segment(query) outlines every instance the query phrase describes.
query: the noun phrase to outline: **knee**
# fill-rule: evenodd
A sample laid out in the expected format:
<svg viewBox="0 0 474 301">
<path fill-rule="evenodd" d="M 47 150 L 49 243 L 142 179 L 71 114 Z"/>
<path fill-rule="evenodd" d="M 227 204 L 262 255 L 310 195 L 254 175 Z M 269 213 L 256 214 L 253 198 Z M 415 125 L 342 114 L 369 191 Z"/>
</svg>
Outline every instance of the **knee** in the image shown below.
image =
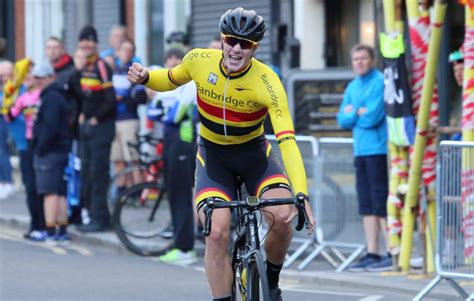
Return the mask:
<svg viewBox="0 0 474 301">
<path fill-rule="evenodd" d="M 286 209 L 288 210 L 277 210 L 279 211 L 273 213 L 273 227 L 272 227 L 274 230 L 283 234 L 286 233 L 291 233 L 291 224 L 286 221 L 290 218 L 291 214 L 291 209 Z"/>
<path fill-rule="evenodd" d="M 229 229 L 224 227 L 218 226 L 214 226 L 213 224 L 210 235 L 206 238 L 206 248 L 209 252 L 214 253 L 226 253 L 227 251 L 227 247 L 229 236 Z"/>
</svg>

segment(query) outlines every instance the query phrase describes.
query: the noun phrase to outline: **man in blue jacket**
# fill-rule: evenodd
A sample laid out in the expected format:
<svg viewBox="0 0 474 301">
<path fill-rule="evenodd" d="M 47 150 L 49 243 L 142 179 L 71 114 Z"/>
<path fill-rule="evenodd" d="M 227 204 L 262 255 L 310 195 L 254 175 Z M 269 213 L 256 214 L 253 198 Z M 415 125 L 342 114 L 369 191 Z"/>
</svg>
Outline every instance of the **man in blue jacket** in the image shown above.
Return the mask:
<svg viewBox="0 0 474 301">
<path fill-rule="evenodd" d="M 379 234 L 381 230 L 384 235 L 388 250 L 388 239 L 386 229 L 386 218 L 387 214 L 386 205 L 388 194 L 387 152 L 387 130 L 383 98 L 384 88 L 384 81 L 383 74 L 375 68 L 375 52 L 373 48 L 366 45 L 359 44 L 353 47 L 351 54 L 353 69 L 357 76 L 347 87 L 337 118 L 339 124 L 342 128 L 351 129 L 353 133 L 356 176 L 356 187 L 359 204 L 359 212 L 363 217 L 363 222 L 367 245 L 367 253 L 360 261 L 348 267 L 350 271 L 380 271 L 392 269 L 392 262 L 390 254 L 383 256 L 379 255 Z"/>
</svg>

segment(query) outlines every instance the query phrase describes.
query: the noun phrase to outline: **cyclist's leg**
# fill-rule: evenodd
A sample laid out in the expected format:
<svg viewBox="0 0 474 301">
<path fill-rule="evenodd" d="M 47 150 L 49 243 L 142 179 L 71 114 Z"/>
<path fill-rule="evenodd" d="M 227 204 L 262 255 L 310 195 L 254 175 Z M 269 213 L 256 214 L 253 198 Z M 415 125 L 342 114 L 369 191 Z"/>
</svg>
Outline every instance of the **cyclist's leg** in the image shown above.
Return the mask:
<svg viewBox="0 0 474 301">
<path fill-rule="evenodd" d="M 251 194 L 259 196 L 263 198 L 285 198 L 292 197 L 288 180 L 281 167 L 275 160 L 271 154 L 271 148 L 269 143 L 261 144 L 260 151 L 255 152 L 253 156 L 248 158 L 251 167 L 246 173 L 244 179 L 248 190 Z M 275 290 L 278 286 L 279 274 L 288 249 L 291 242 L 292 232 L 290 224 L 286 222 L 292 211 L 292 207 L 288 205 L 284 206 L 265 207 L 264 215 L 270 229 L 265 239 L 265 249 L 267 257 L 267 274 L 270 288 Z"/>
<path fill-rule="evenodd" d="M 230 296 L 232 287 L 233 276 L 230 258 L 227 249 L 230 227 L 231 215 L 229 210 L 216 210 L 213 212 L 212 219 L 211 234 L 206 239 L 205 264 L 206 273 L 211 290 L 213 298 L 218 298 Z M 199 212 L 199 217 L 202 223 L 204 223 L 204 214 L 201 209 Z"/>
<path fill-rule="evenodd" d="M 206 239 L 205 264 L 206 272 L 212 295 L 215 298 L 230 297 L 233 279 L 233 275 L 230 258 L 227 249 L 228 244 L 231 219 L 231 214 L 229 210 L 220 209 L 222 210 L 214 210 L 212 217 L 211 233 Z M 205 220 L 204 214 L 202 208 L 206 199 L 211 197 L 221 201 L 229 201 L 235 198 L 235 194 L 234 179 L 230 171 L 225 168 L 225 164 L 219 159 L 222 154 L 207 149 L 202 145 L 200 145 L 196 157 L 196 179 L 195 188 L 196 194 L 195 198 L 201 223 L 204 224 Z"/>
</svg>

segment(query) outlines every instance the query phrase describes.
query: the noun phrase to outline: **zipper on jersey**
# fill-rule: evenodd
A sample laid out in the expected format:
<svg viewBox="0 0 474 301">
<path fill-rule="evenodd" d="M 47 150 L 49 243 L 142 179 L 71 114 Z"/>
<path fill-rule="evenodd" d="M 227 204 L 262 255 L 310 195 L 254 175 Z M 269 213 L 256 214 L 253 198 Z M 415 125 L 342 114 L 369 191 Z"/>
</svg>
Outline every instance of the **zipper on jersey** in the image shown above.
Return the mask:
<svg viewBox="0 0 474 301">
<path fill-rule="evenodd" d="M 226 139 L 227 139 L 227 135 L 226 120 L 226 96 L 228 85 L 230 78 L 229 74 L 226 79 L 226 81 L 224 89 L 223 109 L 223 114 L 224 130 L 224 134 Z"/>
</svg>

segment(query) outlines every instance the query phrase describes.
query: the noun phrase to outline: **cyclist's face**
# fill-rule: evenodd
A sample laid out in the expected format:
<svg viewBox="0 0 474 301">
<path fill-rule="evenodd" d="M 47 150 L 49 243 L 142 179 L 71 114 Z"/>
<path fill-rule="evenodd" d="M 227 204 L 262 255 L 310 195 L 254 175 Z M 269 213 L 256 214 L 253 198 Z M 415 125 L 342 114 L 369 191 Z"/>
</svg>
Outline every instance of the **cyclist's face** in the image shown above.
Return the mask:
<svg viewBox="0 0 474 301">
<path fill-rule="evenodd" d="M 249 64 L 251 59 L 254 52 L 258 46 L 256 45 L 249 48 L 245 48 L 245 49 L 241 47 L 240 43 L 237 43 L 233 46 L 225 42 L 223 38 L 223 51 L 224 61 L 228 72 L 236 72 L 241 70 L 245 68 Z"/>
<path fill-rule="evenodd" d="M 370 71 L 370 70 L 374 65 L 374 61 L 366 50 L 361 50 L 353 52 L 352 57 L 352 61 L 353 69 L 356 74 L 360 76 L 365 74 Z"/>
</svg>

